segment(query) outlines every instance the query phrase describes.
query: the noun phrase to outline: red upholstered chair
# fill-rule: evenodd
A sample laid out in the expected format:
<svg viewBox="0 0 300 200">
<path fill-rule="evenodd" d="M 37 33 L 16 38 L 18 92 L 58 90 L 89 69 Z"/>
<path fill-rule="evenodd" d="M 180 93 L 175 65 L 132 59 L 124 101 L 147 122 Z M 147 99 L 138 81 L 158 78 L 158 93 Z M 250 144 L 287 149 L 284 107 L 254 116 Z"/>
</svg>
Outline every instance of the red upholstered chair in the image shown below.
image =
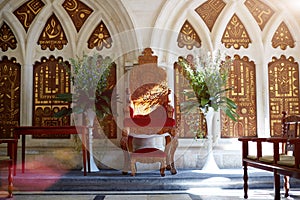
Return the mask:
<svg viewBox="0 0 300 200">
<path fill-rule="evenodd" d="M 7 150 L 5 153 L 0 155 L 0 167 L 3 168 L 5 168 L 4 167 L 8 169 L 8 196 L 9 198 L 13 196 L 12 191 L 13 193 L 13 176 L 14 158 L 15 154 L 14 152 L 15 146 L 13 145 L 17 145 L 17 140 L 15 139 L 0 139 L 0 144 L 4 146 L 5 145 L 7 146 L 3 147 L 7 149 Z"/>
<path fill-rule="evenodd" d="M 167 72 L 162 68 L 157 66 L 157 56 L 153 56 L 151 48 L 146 48 L 143 53 L 145 55 L 139 56 L 139 65 L 134 67 L 130 70 L 128 87 L 126 97 L 128 97 L 124 109 L 124 116 L 123 124 L 124 126 L 120 143 L 124 153 L 124 166 L 123 173 L 126 174 L 129 170 L 129 165 L 133 176 L 136 172 L 135 165 L 136 162 L 150 163 L 155 162 L 161 162 L 161 175 L 164 176 L 165 165 L 172 175 L 177 173 L 174 163 L 174 156 L 178 143 L 176 135 L 176 124 L 173 114 L 175 109 L 170 104 L 169 96 L 171 92 L 167 84 Z M 154 146 L 141 147 L 140 149 L 136 150 L 132 148 L 132 140 L 142 135 L 145 139 L 148 135 L 150 139 L 156 136 L 165 136 L 165 150 L 159 150 Z"/>
</svg>

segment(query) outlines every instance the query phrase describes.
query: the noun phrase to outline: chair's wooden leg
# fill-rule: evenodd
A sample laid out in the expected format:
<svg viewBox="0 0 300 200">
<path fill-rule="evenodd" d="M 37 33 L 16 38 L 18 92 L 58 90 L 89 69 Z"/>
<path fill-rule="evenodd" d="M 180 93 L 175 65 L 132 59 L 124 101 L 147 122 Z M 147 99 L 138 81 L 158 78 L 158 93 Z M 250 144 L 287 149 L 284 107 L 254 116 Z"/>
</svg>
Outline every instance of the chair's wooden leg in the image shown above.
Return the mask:
<svg viewBox="0 0 300 200">
<path fill-rule="evenodd" d="M 275 200 L 279 200 L 281 199 L 280 194 L 280 175 L 276 172 L 278 171 L 274 170 L 274 191 L 275 195 L 274 198 Z"/>
<path fill-rule="evenodd" d="M 176 170 L 174 158 L 175 156 L 175 152 L 178 146 L 178 140 L 177 138 L 173 138 L 171 143 L 170 152 L 170 163 L 171 165 L 170 170 L 172 175 L 173 175 L 177 174 L 177 170 Z"/>
<path fill-rule="evenodd" d="M 136 161 L 133 159 L 131 159 L 131 176 L 135 176 L 136 172 L 136 165 L 135 167 Z"/>
<path fill-rule="evenodd" d="M 160 165 L 160 173 L 163 178 L 165 175 L 166 161 L 164 158 L 160 163 L 161 167 Z"/>
<path fill-rule="evenodd" d="M 9 164 L 8 173 L 8 193 L 9 193 L 8 197 L 10 198 L 14 195 L 12 194 L 13 192 L 13 163 L 11 163 Z"/>
<path fill-rule="evenodd" d="M 248 197 L 248 177 L 247 168 L 247 164 L 244 162 L 243 161 L 243 166 L 244 172 L 243 176 L 244 186 L 243 185 L 244 189 L 244 198 L 247 199 Z"/>
<path fill-rule="evenodd" d="M 129 170 L 129 164 L 130 166 L 129 162 L 130 158 L 129 160 L 129 155 L 128 151 L 123 150 L 123 153 L 124 161 L 122 174 L 125 175 L 127 175 Z"/>
<path fill-rule="evenodd" d="M 284 184 L 285 196 L 286 198 L 289 197 L 289 192 L 290 186 L 289 181 L 290 177 L 288 176 L 284 176 Z"/>
</svg>

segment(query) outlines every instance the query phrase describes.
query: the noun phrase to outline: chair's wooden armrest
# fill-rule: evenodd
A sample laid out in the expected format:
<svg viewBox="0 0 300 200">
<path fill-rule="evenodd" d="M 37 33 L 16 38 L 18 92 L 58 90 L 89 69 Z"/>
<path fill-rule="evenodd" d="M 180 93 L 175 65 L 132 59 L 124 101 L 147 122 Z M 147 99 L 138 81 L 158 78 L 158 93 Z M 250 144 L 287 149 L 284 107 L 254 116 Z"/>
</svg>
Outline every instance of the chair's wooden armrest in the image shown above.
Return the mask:
<svg viewBox="0 0 300 200">
<path fill-rule="evenodd" d="M 287 141 L 292 144 L 300 144 L 300 138 L 295 138 L 291 139 L 288 139 Z"/>
<path fill-rule="evenodd" d="M 3 143 L 12 144 L 17 143 L 18 140 L 16 139 L 0 139 L 0 144 Z"/>
<path fill-rule="evenodd" d="M 249 151 L 249 142 L 256 142 L 256 146 L 257 150 L 256 151 L 257 153 L 256 158 L 259 159 L 262 155 L 262 142 L 266 142 L 267 140 L 267 138 L 250 137 L 241 137 L 237 139 L 242 142 L 243 154 L 243 158 L 244 158 L 248 157 Z"/>
<path fill-rule="evenodd" d="M 276 143 L 280 143 L 287 142 L 287 138 L 277 137 L 273 137 L 271 138 L 267 138 L 267 142 Z"/>
</svg>

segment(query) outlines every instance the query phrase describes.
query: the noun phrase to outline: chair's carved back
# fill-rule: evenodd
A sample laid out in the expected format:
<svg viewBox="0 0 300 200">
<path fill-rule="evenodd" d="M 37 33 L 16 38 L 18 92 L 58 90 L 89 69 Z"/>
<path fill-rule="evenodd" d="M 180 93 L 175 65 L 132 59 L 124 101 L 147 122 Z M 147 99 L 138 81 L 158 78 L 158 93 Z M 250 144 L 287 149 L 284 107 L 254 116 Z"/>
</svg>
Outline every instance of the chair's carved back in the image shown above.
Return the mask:
<svg viewBox="0 0 300 200">
<path fill-rule="evenodd" d="M 138 114 L 148 114 L 154 109 L 158 106 L 162 104 L 166 109 L 170 101 L 169 102 L 169 97 L 170 91 L 167 84 L 167 74 L 165 70 L 157 65 L 157 56 L 152 55 L 153 53 L 152 48 L 147 48 L 143 51 L 143 55 L 139 56 L 138 61 L 139 61 L 138 65 L 131 69 L 129 76 L 129 94 L 131 106 L 133 106 Z"/>
<path fill-rule="evenodd" d="M 283 111 L 282 114 L 282 137 L 285 138 L 291 139 L 294 138 L 298 138 L 300 135 L 300 126 L 300 115 L 288 115 L 286 111 Z M 293 145 L 287 144 L 283 144 L 282 147 L 282 152 L 285 153 L 286 153 L 293 150 Z"/>
</svg>

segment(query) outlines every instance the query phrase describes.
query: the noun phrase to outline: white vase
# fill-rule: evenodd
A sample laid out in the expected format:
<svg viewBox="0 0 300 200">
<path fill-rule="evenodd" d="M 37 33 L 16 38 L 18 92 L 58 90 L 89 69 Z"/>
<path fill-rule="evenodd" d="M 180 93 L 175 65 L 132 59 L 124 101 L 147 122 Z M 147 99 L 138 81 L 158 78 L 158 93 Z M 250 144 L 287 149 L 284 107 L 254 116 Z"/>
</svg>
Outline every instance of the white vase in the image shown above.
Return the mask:
<svg viewBox="0 0 300 200">
<path fill-rule="evenodd" d="M 208 141 L 207 150 L 208 152 L 206 161 L 202 169 L 202 170 L 206 171 L 210 171 L 212 172 L 218 170 L 219 170 L 219 168 L 216 163 L 214 158 L 213 151 L 213 135 L 215 130 L 214 129 L 214 117 L 216 113 L 212 107 L 208 107 L 207 110 L 202 110 L 204 114 L 206 120 L 207 128 L 207 143 Z"/>
<path fill-rule="evenodd" d="M 92 109 L 88 109 L 84 114 L 87 120 L 88 129 L 89 135 L 88 133 L 88 138 L 89 146 L 88 144 L 89 149 L 88 149 L 90 156 L 89 158 L 90 162 L 90 171 L 93 172 L 98 172 L 99 170 L 96 164 L 95 163 L 93 153 L 93 130 L 94 120 L 96 116 L 96 114 L 94 110 Z"/>
</svg>

